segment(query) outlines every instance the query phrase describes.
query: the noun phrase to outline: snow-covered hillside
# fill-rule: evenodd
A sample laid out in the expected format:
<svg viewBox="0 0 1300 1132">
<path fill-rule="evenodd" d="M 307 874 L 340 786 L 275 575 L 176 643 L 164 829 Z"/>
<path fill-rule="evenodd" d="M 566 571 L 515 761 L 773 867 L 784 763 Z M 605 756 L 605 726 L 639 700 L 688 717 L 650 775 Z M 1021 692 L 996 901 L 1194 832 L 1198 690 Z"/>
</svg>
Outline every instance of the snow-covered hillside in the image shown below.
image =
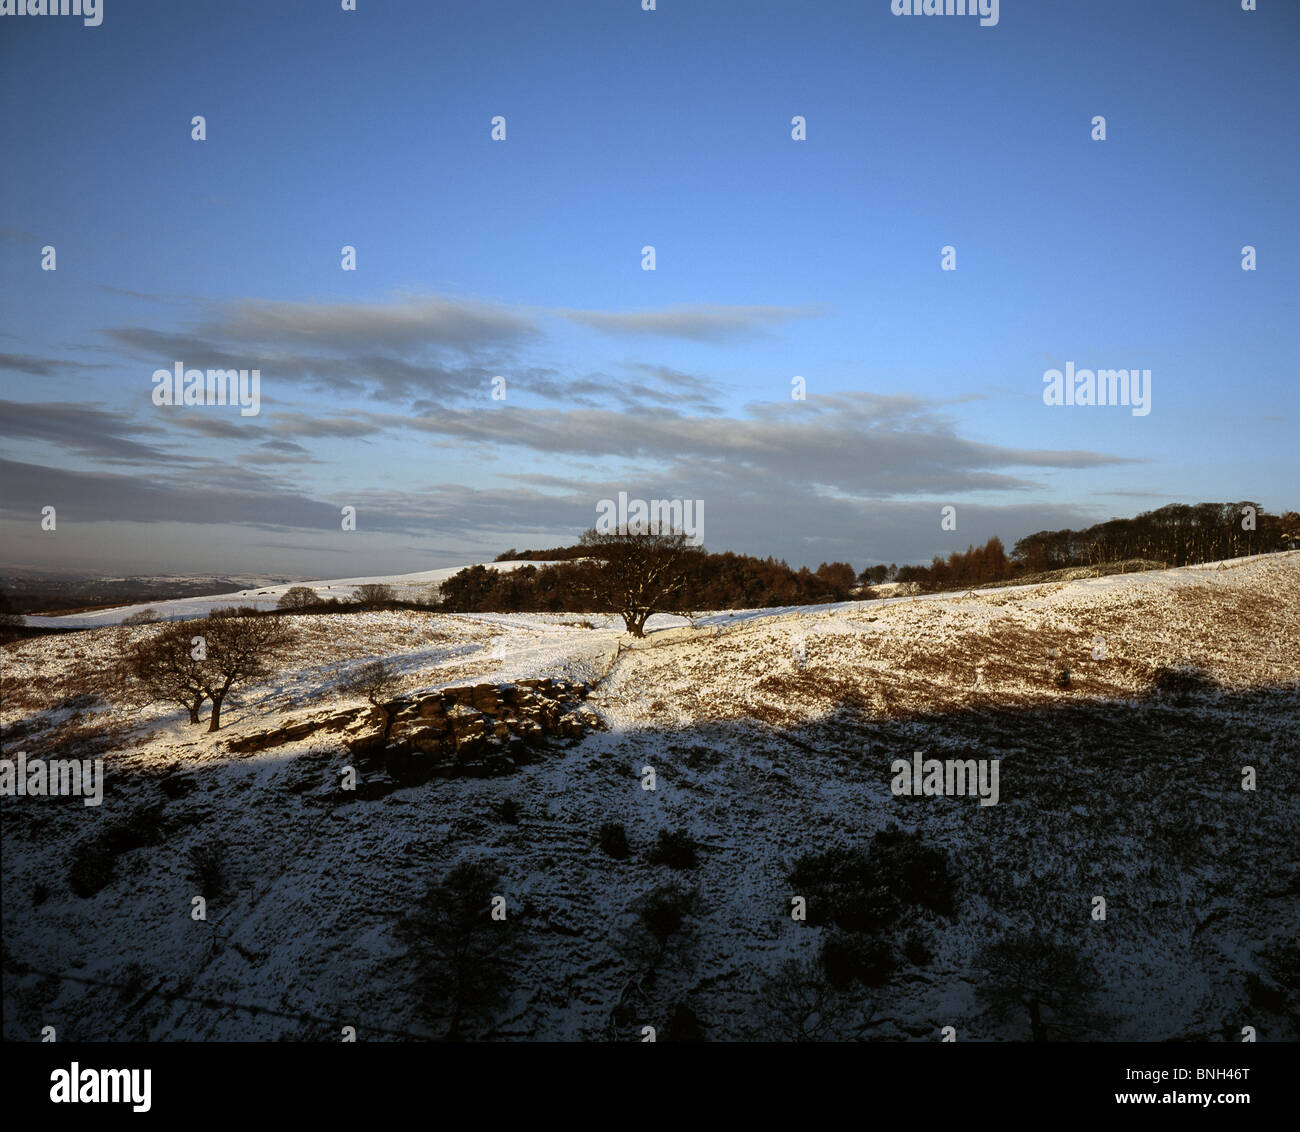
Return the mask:
<svg viewBox="0 0 1300 1132">
<path fill-rule="evenodd" d="M 353 597 L 358 587 L 370 584 L 383 584 L 390 587 L 396 600 L 427 601 L 435 597 L 439 585 L 467 566 L 457 566 L 407 574 L 291 582 L 264 585 L 228 593 L 120 606 L 93 612 L 55 616 L 32 616 L 25 619 L 26 625 L 51 628 L 93 628 L 120 624 L 133 615 L 149 610 L 156 614 L 159 620 L 182 620 L 205 616 L 214 609 L 232 606 L 251 606 L 258 609 L 274 609 L 284 593 L 295 586 L 307 586 L 324 599 L 335 598 L 346 600 Z M 480 564 L 487 568 L 509 572 L 522 566 L 544 566 L 552 563 L 519 560 Z"/>
<path fill-rule="evenodd" d="M 975 995 L 974 957 L 982 945 L 1036 922 L 1064 937 L 1101 972 L 1092 1036 L 1115 1040 L 1223 1040 L 1252 1024 L 1262 1040 L 1295 1039 L 1296 1000 L 1268 959 L 1300 924 L 1300 781 L 1296 761 L 1300 714 L 1300 552 L 1199 567 L 967 594 L 696 616 L 717 634 L 619 652 L 619 620 L 588 615 L 446 615 L 382 612 L 298 616 L 300 641 L 274 681 L 236 694 L 214 736 L 165 706 L 131 711 L 113 703 L 112 660 L 148 627 L 102 627 L 3 647 L 3 755 L 104 757 L 108 790 L 99 808 L 60 798 L 3 798 L 4 1036 L 26 1040 L 53 1024 L 62 1039 L 333 1040 L 350 1024 L 363 1040 L 442 1032 L 419 1008 L 414 964 L 396 926 L 431 881 L 466 859 L 495 863 L 517 945 L 510 953 L 506 998 L 474 1032 L 489 1039 L 640 1039 L 643 1024 L 668 1029 L 685 1004 L 711 1039 L 782 1038 L 783 961 L 815 956 L 829 929 L 791 920 L 790 862 L 803 853 L 862 844 L 894 822 L 946 856 L 957 894 L 951 914 L 910 907 L 883 941 L 893 971 L 842 994 L 843 1036 L 934 1041 L 951 1024 L 963 1040 L 1027 1037 L 1025 1021 L 995 1019 Z M 588 703 L 609 729 L 551 749 L 507 777 L 438 779 L 366 802 L 339 790 L 340 771 L 358 760 L 326 733 L 245 757 L 230 754 L 228 740 L 352 704 L 336 686 L 361 661 L 390 657 L 406 692 L 553 676 L 594 684 Z M 891 792 L 892 762 L 926 755 L 1001 760 L 1001 801 L 985 808 L 969 797 L 900 797 Z M 636 901 L 669 882 L 694 888 L 694 904 L 663 953 L 651 960 L 633 946 Z M 120 851 L 112 878 L 93 896 L 77 896 L 68 882 L 77 847 L 124 821 L 147 826 L 149 843 Z M 193 849 L 223 853 L 228 881 L 203 923 L 191 919 Z M 681 828 L 698 842 L 698 865 L 680 870 L 647 859 L 660 831 Z M 603 823 L 625 827 L 632 856 L 616 860 L 596 844 Z M 1243 767 L 1254 768 L 1258 788 L 1243 791 Z M 650 629 L 686 624 L 663 616 Z"/>
</svg>

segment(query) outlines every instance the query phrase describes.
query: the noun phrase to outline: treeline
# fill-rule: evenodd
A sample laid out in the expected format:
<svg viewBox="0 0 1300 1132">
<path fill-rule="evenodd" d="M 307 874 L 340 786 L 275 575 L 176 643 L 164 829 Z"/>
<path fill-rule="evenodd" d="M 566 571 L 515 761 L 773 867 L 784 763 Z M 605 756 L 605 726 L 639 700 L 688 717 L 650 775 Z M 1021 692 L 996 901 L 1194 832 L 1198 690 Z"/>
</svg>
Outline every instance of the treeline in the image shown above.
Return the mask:
<svg viewBox="0 0 1300 1132">
<path fill-rule="evenodd" d="M 682 608 L 696 610 L 816 604 L 870 596 L 869 586 L 895 581 L 931 591 L 1006 582 L 1056 569 L 1138 561 L 1172 567 L 1300 547 L 1300 515 L 1293 511 L 1272 516 L 1255 502 L 1236 503 L 1171 504 L 1127 519 L 1114 519 L 1080 530 L 1041 531 L 1018 540 L 1010 554 L 996 535 L 981 546 L 934 557 L 929 565 L 871 565 L 858 574 L 847 563 L 824 563 L 815 570 L 791 568 L 785 561 L 727 553 L 701 554 L 694 563 Z M 556 565 L 526 566 L 505 574 L 479 565 L 461 571 L 441 586 L 442 609 L 454 612 L 589 612 L 601 608 L 592 596 L 590 548 L 577 545 L 539 550 L 507 550 L 493 561 L 527 560 L 552 562 Z"/>
<path fill-rule="evenodd" d="M 1013 580 L 1050 570 L 1137 561 L 1175 567 L 1300 547 L 1300 514 L 1270 515 L 1253 502 L 1229 503 L 1173 504 L 1127 519 L 1114 519 L 1080 530 L 1041 531 L 1020 539 L 1008 557 L 999 538 L 993 537 L 983 546 L 934 558 L 929 566 L 872 567 L 859 576 L 865 584 L 893 580 L 917 585 L 921 590 L 939 590 Z"/>
<path fill-rule="evenodd" d="M 770 607 L 824 603 L 850 599 L 859 585 L 853 567 L 846 563 L 823 563 L 816 571 L 804 567 L 794 571 L 784 560 L 763 559 L 729 553 L 701 554 L 693 565 L 680 608 L 691 610 Z M 572 548 L 538 553 L 560 559 L 556 565 L 522 567 L 505 573 L 480 565 L 468 567 L 441 584 L 442 610 L 452 612 L 589 612 L 601 610 L 601 603 L 595 598 L 592 574 L 596 567 L 591 561 L 566 561 Z M 506 561 L 519 555 L 517 551 L 495 561 Z M 590 549 L 576 548 L 590 556 Z"/>
<path fill-rule="evenodd" d="M 1009 559 L 1000 538 L 994 536 L 982 547 L 970 547 L 964 552 L 954 552 L 946 559 L 936 555 L 929 566 L 909 565 L 898 568 L 894 580 L 903 583 L 914 583 L 924 590 L 934 590 L 1007 581 L 1023 571 L 1020 564 Z"/>
<path fill-rule="evenodd" d="M 1115 519 L 1081 530 L 1041 531 L 1018 541 L 1012 555 L 1028 572 L 1133 559 L 1155 560 L 1171 567 L 1290 549 L 1300 542 L 1300 516 L 1291 511 L 1278 516 L 1268 514 L 1257 503 L 1246 501 L 1235 503 L 1170 504 L 1129 519 Z"/>
<path fill-rule="evenodd" d="M 552 562 L 569 561 L 587 556 L 591 551 L 579 545 L 538 550 L 531 549 L 520 551 L 512 548 L 496 556 L 493 562 L 518 561 L 545 561 Z"/>
</svg>

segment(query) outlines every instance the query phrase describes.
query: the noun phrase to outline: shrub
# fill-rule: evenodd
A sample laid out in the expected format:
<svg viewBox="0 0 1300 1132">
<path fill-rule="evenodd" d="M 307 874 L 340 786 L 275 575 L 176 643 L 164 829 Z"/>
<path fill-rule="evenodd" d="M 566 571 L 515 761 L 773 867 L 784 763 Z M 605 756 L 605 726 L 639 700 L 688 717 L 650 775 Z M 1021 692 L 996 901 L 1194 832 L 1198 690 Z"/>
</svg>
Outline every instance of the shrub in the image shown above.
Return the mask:
<svg viewBox="0 0 1300 1132">
<path fill-rule="evenodd" d="M 860 850 L 837 847 L 823 852 L 803 855 L 796 859 L 787 877 L 795 893 L 807 899 L 807 923 L 814 925 L 834 924 L 846 930 L 869 931 L 884 925 L 897 913 L 896 903 L 875 879 L 868 855 Z"/>
<path fill-rule="evenodd" d="M 520 803 L 514 799 L 508 797 L 497 806 L 497 815 L 503 823 L 517 826 L 522 810 Z"/>
<path fill-rule="evenodd" d="M 666 1040 L 680 1042 L 702 1042 L 706 1040 L 703 1027 L 695 1011 L 686 1002 L 677 1002 L 673 1008 L 664 1035 Z"/>
<path fill-rule="evenodd" d="M 903 954 L 906 960 L 913 965 L 919 967 L 927 966 L 933 960 L 933 954 L 919 931 L 913 930 L 906 938 L 903 945 Z"/>
<path fill-rule="evenodd" d="M 172 772 L 159 780 L 159 789 L 170 799 L 177 799 L 191 793 L 195 788 L 195 781 L 187 775 Z"/>
<path fill-rule="evenodd" d="M 76 896 L 87 897 L 95 895 L 114 878 L 114 857 L 105 848 L 100 840 L 92 838 L 79 842 L 73 849 L 67 876 L 69 886 Z"/>
<path fill-rule="evenodd" d="M 1203 671 L 1189 664 L 1180 666 L 1160 666 L 1153 675 L 1152 690 L 1158 697 L 1171 699 L 1181 705 L 1188 703 L 1194 695 L 1210 693 L 1216 688 L 1213 678 Z"/>
<path fill-rule="evenodd" d="M 1058 688 L 1067 689 L 1071 686 L 1071 673 L 1069 669 L 1061 669 L 1055 674 L 1054 683 Z"/>
<path fill-rule="evenodd" d="M 874 834 L 866 851 L 842 847 L 797 857 L 787 877 L 795 893 L 807 898 L 807 922 L 814 925 L 833 924 L 845 931 L 868 932 L 880 929 L 895 920 L 905 906 L 920 906 L 944 914 L 951 914 L 954 889 L 944 852 L 922 845 L 919 834 L 910 834 L 893 825 Z"/>
<path fill-rule="evenodd" d="M 649 861 L 653 864 L 663 864 L 676 870 L 695 868 L 698 862 L 697 853 L 698 845 L 686 830 L 669 831 L 665 829 L 660 831 L 656 847 L 650 852 Z"/>
<path fill-rule="evenodd" d="M 949 873 L 946 853 L 941 850 L 923 845 L 920 833 L 910 833 L 892 825 L 873 835 L 869 848 L 870 858 L 890 892 L 904 905 L 923 907 L 944 915 L 952 914 L 955 892 L 955 884 Z"/>
<path fill-rule="evenodd" d="M 289 588 L 281 597 L 277 603 L 277 608 L 283 610 L 300 610 L 323 604 L 315 590 L 309 586 L 297 585 Z"/>
<path fill-rule="evenodd" d="M 199 894 L 206 899 L 212 899 L 221 894 L 226 885 L 225 848 L 218 843 L 191 847 L 188 855 L 189 867 L 186 878 L 193 883 Z"/>
<path fill-rule="evenodd" d="M 129 816 L 108 825 L 97 836 L 86 839 L 74 846 L 68 874 L 69 884 L 75 894 L 85 897 L 98 893 L 113 877 L 116 857 L 124 852 L 157 844 L 162 838 L 162 806 L 156 805 L 139 808 Z"/>
<path fill-rule="evenodd" d="M 1251 1006 L 1263 1010 L 1280 1013 L 1285 1009 L 1287 1002 L 1287 994 L 1282 988 L 1268 984 L 1255 971 L 1246 974 L 1246 988 Z"/>
<path fill-rule="evenodd" d="M 845 990 L 857 981 L 867 986 L 878 986 L 886 982 L 895 969 L 895 962 L 892 949 L 882 940 L 857 934 L 831 932 L 823 942 L 820 954 L 821 964 L 830 985 L 839 990 Z"/>
<path fill-rule="evenodd" d="M 108 825 L 98 838 L 103 848 L 113 857 L 131 850 L 155 845 L 161 840 L 162 824 L 162 805 L 142 806 L 127 817 Z"/>
<path fill-rule="evenodd" d="M 662 945 L 673 935 L 680 932 L 684 918 L 694 909 L 695 897 L 694 891 L 670 886 L 661 886 L 650 893 L 641 903 L 639 909 L 640 922 L 651 936 Z"/>
<path fill-rule="evenodd" d="M 121 624 L 131 626 L 155 623 L 162 619 L 155 608 L 150 608 L 140 610 L 128 615 L 122 620 Z"/>
<path fill-rule="evenodd" d="M 600 826 L 598 835 L 599 847 L 609 856 L 615 859 L 622 860 L 628 858 L 630 851 L 625 827 L 621 823 L 607 822 Z"/>
</svg>

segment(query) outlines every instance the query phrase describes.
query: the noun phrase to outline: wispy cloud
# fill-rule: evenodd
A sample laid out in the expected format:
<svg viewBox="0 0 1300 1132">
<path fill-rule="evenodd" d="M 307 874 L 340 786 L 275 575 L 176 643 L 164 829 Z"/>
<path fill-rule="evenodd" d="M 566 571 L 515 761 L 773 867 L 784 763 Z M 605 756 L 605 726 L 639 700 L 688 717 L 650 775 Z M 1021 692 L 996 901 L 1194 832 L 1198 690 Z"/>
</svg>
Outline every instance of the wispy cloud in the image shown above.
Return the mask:
<svg viewBox="0 0 1300 1132">
<path fill-rule="evenodd" d="M 621 312 L 559 308 L 550 312 L 560 318 L 610 334 L 637 335 L 677 338 L 700 342 L 717 342 L 747 336 L 751 337 L 769 334 L 775 328 L 795 320 L 821 316 L 823 308 L 811 306 L 732 305 L 692 303 Z"/>
<path fill-rule="evenodd" d="M 51 446 L 111 463 L 156 463 L 174 460 L 174 455 L 157 446 L 134 439 L 135 434 L 158 435 L 162 430 L 140 422 L 129 413 L 59 402 L 42 402 L 34 403 L 0 400 L 0 435 L 13 439 L 37 442 L 43 447 Z"/>
</svg>

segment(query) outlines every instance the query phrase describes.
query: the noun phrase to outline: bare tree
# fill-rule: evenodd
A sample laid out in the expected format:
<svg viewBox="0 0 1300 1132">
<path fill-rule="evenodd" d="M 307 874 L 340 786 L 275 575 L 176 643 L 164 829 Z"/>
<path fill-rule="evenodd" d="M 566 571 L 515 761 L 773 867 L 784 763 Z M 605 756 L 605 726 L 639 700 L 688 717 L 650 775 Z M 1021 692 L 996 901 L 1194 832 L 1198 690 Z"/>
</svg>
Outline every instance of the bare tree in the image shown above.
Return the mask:
<svg viewBox="0 0 1300 1132">
<path fill-rule="evenodd" d="M 376 584 L 372 583 L 357 586 L 354 591 L 354 599 L 359 603 L 365 605 L 374 605 L 395 601 L 395 595 L 391 586 L 384 584 Z"/>
<path fill-rule="evenodd" d="M 219 730 L 222 702 L 235 683 L 245 683 L 268 674 L 273 661 L 295 641 L 296 633 L 283 619 L 272 616 L 241 616 L 233 609 L 213 610 L 206 620 L 198 623 L 197 630 L 205 639 L 207 662 L 204 668 L 204 690 L 213 703 L 208 731 L 213 732 Z"/>
<path fill-rule="evenodd" d="M 635 637 L 643 637 L 645 621 L 655 612 L 675 612 L 703 555 L 703 548 L 691 544 L 684 532 L 658 527 L 644 533 L 586 531 L 581 538 L 581 543 L 597 561 L 587 572 L 584 588 L 602 609 L 622 615 L 628 632 Z"/>
<path fill-rule="evenodd" d="M 362 664 L 339 683 L 340 690 L 346 694 L 364 696 L 370 703 L 384 714 L 383 732 L 379 740 L 380 747 L 387 741 L 397 709 L 392 701 L 396 694 L 400 683 L 400 676 L 386 660 L 378 659 Z"/>
<path fill-rule="evenodd" d="M 122 659 L 121 668 L 127 687 L 136 689 L 146 702 L 163 701 L 178 704 L 188 711 L 190 724 L 199 724 L 199 711 L 208 694 L 209 675 L 206 658 L 206 645 L 195 640 L 202 634 L 192 623 L 176 622 L 168 624 L 145 638 L 127 647 Z"/>
<path fill-rule="evenodd" d="M 410 945 L 415 963 L 418 997 L 429 1020 L 445 1020 L 448 1024 L 445 1040 L 462 1040 L 465 1023 L 486 1017 L 507 988 L 505 959 L 515 940 L 509 923 L 492 918 L 492 901 L 500 892 L 501 877 L 495 863 L 473 861 L 454 865 L 441 880 L 429 883 L 428 889 L 398 924 L 397 934 Z"/>
<path fill-rule="evenodd" d="M 819 959 L 800 960 L 789 958 L 763 982 L 759 1025 L 754 1028 L 753 1040 L 796 1042 L 846 1041 L 859 1039 L 874 1023 L 874 1006 L 869 1003 L 858 1003 L 830 983 Z"/>
<path fill-rule="evenodd" d="M 1067 1037 L 1087 1027 L 1091 1018 L 1090 1001 L 1101 983 L 1093 964 L 1070 947 L 1038 929 L 1000 939 L 984 947 L 976 956 L 974 964 L 979 979 L 975 997 L 985 1004 L 996 1018 L 1017 1014 L 1028 1017 L 1034 1042 L 1046 1041 L 1053 1030 Z"/>
</svg>

